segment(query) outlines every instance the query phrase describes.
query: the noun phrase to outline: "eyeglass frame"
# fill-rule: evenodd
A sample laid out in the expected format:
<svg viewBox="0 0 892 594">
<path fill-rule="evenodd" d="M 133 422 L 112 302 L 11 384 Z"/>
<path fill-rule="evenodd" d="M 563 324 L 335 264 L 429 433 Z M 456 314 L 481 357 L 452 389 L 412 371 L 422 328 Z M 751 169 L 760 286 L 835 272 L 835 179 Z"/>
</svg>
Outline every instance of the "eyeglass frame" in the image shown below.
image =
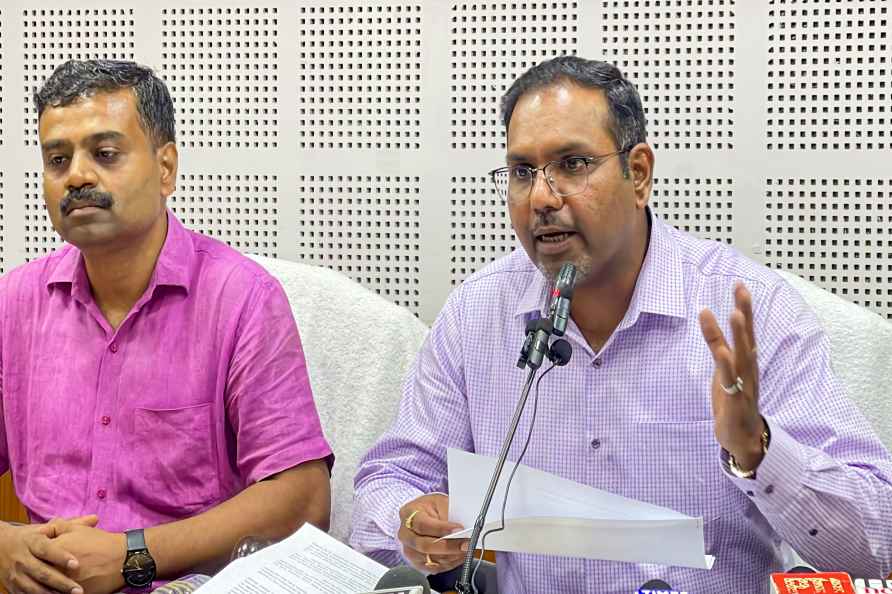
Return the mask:
<svg viewBox="0 0 892 594">
<path fill-rule="evenodd" d="M 602 155 L 589 156 L 579 155 L 569 155 L 560 159 L 552 160 L 537 168 L 526 165 L 506 165 L 487 172 L 498 192 L 498 186 L 495 179 L 496 174 L 507 170 L 508 172 L 515 167 L 525 167 L 532 173 L 532 177 L 527 198 L 528 199 L 536 182 L 536 177 L 540 170 L 543 174 L 546 184 L 553 195 L 562 199 L 577 195 L 585 191 L 588 186 L 588 175 L 592 174 L 608 158 L 630 152 L 635 147 L 629 146 L 622 149 Z M 552 165 L 565 162 L 571 159 L 583 159 L 586 163 L 587 168 L 597 162 L 597 166 L 586 172 L 585 185 L 581 190 L 568 194 L 561 194 L 556 191 L 546 173 L 546 169 Z M 511 203 L 507 190 L 503 201 L 507 204 Z"/>
</svg>

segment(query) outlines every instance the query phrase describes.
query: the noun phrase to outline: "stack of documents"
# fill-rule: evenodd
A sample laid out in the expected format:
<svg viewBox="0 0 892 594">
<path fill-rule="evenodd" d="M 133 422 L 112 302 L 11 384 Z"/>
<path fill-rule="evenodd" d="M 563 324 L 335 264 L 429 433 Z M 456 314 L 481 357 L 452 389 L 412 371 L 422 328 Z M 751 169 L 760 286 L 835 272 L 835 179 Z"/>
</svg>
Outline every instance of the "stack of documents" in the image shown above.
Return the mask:
<svg viewBox="0 0 892 594">
<path fill-rule="evenodd" d="M 512 482 L 505 512 L 505 530 L 487 536 L 486 549 L 513 552 L 546 554 L 604 560 L 659 564 L 711 569 L 715 558 L 704 554 L 703 518 L 694 518 L 669 509 L 641 502 L 587 486 L 521 464 Z M 468 538 L 482 504 L 483 494 L 496 463 L 495 459 L 450 448 L 448 452 L 449 493 L 449 520 L 470 527 L 446 538 Z M 508 478 L 514 466 L 510 461 L 505 466 L 486 519 L 485 530 L 499 526 L 502 503 Z"/>
</svg>

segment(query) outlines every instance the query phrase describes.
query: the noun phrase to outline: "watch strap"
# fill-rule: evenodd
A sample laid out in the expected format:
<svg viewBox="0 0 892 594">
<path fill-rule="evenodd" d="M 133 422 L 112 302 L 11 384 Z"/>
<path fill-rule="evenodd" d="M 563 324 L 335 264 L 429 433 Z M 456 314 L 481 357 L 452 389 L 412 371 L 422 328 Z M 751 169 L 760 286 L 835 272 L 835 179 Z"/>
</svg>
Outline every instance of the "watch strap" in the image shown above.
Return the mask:
<svg viewBox="0 0 892 594">
<path fill-rule="evenodd" d="M 132 530 L 125 531 L 127 548 L 127 552 L 142 550 L 147 550 L 144 532 L 144 529 L 136 529 Z"/>
</svg>

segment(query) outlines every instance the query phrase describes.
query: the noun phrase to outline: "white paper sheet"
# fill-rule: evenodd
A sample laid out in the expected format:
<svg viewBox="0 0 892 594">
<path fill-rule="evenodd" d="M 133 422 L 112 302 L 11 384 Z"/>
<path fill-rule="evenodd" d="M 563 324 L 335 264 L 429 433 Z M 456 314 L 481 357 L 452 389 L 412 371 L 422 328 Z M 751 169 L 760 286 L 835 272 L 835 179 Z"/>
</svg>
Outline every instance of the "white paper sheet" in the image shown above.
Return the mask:
<svg viewBox="0 0 892 594">
<path fill-rule="evenodd" d="M 305 594 L 354 594 L 372 590 L 387 568 L 357 552 L 318 529 L 307 523 L 301 529 L 287 539 L 244 558 L 235 560 L 195 592 L 206 594 L 269 594 L 282 593 Z"/>
<path fill-rule="evenodd" d="M 522 465 L 514 477 L 507 502 L 505 530 L 488 535 L 486 542 L 487 549 L 503 551 L 547 554 L 607 560 L 683 566 L 710 569 L 715 561 L 712 556 L 705 555 L 702 518 L 694 518 L 669 509 L 620 496 Z M 485 490 L 496 463 L 495 459 L 450 448 L 448 452 L 449 493 L 449 519 L 472 528 L 480 508 Z M 486 530 L 498 526 L 505 489 L 513 464 L 508 462 L 501 477 L 486 520 Z M 467 538 L 471 532 L 469 528 L 446 538 Z"/>
</svg>

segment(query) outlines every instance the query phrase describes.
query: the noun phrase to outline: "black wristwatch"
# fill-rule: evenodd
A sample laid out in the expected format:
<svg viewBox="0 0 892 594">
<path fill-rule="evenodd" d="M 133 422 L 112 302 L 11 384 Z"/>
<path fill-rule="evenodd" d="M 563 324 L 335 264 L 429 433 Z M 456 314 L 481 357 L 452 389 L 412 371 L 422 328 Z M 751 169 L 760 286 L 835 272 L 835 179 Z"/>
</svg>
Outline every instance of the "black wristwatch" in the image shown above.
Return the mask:
<svg viewBox="0 0 892 594">
<path fill-rule="evenodd" d="M 134 589 L 146 589 L 150 587 L 156 576 L 156 563 L 147 548 L 143 529 L 126 531 L 127 552 L 122 571 L 123 578 L 127 586 Z"/>
</svg>

